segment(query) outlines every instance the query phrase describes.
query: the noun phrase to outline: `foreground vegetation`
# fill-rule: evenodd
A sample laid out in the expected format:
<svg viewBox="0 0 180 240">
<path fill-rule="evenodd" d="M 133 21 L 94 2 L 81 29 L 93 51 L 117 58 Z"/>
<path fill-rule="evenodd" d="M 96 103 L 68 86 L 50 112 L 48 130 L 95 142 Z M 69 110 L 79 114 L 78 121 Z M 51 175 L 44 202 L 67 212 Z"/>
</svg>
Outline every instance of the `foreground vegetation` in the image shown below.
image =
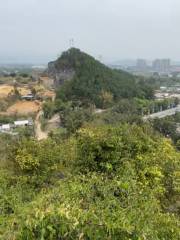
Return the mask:
<svg viewBox="0 0 180 240">
<path fill-rule="evenodd" d="M 174 140 L 173 135 L 166 134 L 165 130 L 174 131 L 174 126 L 168 125 L 167 120 L 144 123 L 142 119 L 142 114 L 159 109 L 160 105 L 163 109 L 176 102 L 165 101 L 160 103 L 153 100 L 153 88 L 126 73 L 110 70 L 90 57 L 76 50 L 72 49 L 68 54 L 64 53 L 61 59 L 56 62 L 63 68 L 68 66 L 76 69 L 75 79 L 66 83 L 63 87 L 57 90 L 57 97 L 55 101 L 46 101 L 43 107 L 45 119 L 49 119 L 56 113 L 60 114 L 61 126 L 56 132 L 50 132 L 48 140 L 38 141 L 28 134 L 23 134 L 16 136 L 0 135 L 0 240 L 70 240 L 74 239 L 85 240 L 179 240 L 180 212 L 180 160 L 178 140 Z M 174 123 L 178 122 L 178 114 L 174 118 Z M 96 109 L 101 106 L 100 113 Z"/>
<path fill-rule="evenodd" d="M 179 169 L 179 162 L 180 154 L 174 148 L 169 140 L 163 138 L 156 134 L 147 126 L 139 127 L 135 125 L 130 126 L 126 124 L 114 127 L 110 126 L 94 127 L 88 126 L 79 130 L 75 135 L 65 140 L 59 140 L 51 138 L 42 142 L 36 142 L 33 138 L 16 141 L 11 140 L 8 145 L 9 155 L 6 149 L 2 149 L 6 154 L 6 165 L 1 168 L 0 221 L 0 231 L 1 239 L 33 239 L 127 239 L 179 239 Z"/>
</svg>

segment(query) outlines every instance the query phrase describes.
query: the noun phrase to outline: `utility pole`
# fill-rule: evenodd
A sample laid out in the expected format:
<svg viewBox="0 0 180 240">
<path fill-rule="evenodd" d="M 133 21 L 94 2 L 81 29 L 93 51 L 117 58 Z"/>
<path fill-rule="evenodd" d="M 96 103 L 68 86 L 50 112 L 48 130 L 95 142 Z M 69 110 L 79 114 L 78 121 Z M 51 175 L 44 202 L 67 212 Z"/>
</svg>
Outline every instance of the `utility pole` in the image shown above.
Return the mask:
<svg viewBox="0 0 180 240">
<path fill-rule="evenodd" d="M 74 39 L 72 37 L 69 41 L 70 48 L 73 48 L 74 46 Z"/>
</svg>

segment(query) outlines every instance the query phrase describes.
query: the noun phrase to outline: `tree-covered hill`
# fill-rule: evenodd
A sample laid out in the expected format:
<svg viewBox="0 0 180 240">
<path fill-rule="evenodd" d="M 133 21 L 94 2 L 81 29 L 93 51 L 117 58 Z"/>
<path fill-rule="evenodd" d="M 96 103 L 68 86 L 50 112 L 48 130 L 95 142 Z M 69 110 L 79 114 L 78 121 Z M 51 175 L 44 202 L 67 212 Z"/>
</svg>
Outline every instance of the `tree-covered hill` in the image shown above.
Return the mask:
<svg viewBox="0 0 180 240">
<path fill-rule="evenodd" d="M 96 60 L 92 57 L 78 49 L 72 48 L 62 54 L 56 61 L 49 64 L 49 70 L 50 74 L 54 76 L 56 82 L 56 86 L 61 86 L 57 92 L 57 97 L 66 100 L 80 100 L 84 102 L 92 103 L 99 107 L 106 107 L 107 103 L 110 103 L 120 99 L 121 98 L 131 98 L 135 97 L 146 98 L 150 98 L 153 96 L 153 92 L 151 88 L 145 86 L 144 82 L 139 83 L 135 77 L 130 74 L 120 70 L 113 70 Z"/>
</svg>

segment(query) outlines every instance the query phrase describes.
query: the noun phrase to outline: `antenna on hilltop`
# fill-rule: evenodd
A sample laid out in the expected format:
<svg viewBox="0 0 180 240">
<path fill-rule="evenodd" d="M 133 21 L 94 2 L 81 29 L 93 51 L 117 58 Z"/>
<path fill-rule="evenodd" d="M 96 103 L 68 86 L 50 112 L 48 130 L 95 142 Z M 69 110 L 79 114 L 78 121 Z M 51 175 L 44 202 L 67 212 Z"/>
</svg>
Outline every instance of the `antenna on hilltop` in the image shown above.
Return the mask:
<svg viewBox="0 0 180 240">
<path fill-rule="evenodd" d="M 73 48 L 74 46 L 74 39 L 72 37 L 69 41 L 70 48 Z"/>
</svg>

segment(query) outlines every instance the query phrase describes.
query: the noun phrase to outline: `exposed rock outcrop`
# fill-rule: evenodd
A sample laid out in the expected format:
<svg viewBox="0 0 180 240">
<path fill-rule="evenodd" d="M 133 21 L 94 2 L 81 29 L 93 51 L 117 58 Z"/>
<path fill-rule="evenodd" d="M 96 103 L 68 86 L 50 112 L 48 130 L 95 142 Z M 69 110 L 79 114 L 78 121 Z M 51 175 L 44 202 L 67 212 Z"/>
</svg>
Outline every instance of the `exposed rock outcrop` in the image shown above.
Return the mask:
<svg viewBox="0 0 180 240">
<path fill-rule="evenodd" d="M 57 87 L 63 84 L 65 81 L 72 80 L 75 74 L 75 71 L 71 68 L 63 68 L 57 67 L 57 63 L 55 60 L 54 62 L 50 62 L 48 65 L 48 75 L 49 77 L 54 79 L 54 86 Z"/>
</svg>

